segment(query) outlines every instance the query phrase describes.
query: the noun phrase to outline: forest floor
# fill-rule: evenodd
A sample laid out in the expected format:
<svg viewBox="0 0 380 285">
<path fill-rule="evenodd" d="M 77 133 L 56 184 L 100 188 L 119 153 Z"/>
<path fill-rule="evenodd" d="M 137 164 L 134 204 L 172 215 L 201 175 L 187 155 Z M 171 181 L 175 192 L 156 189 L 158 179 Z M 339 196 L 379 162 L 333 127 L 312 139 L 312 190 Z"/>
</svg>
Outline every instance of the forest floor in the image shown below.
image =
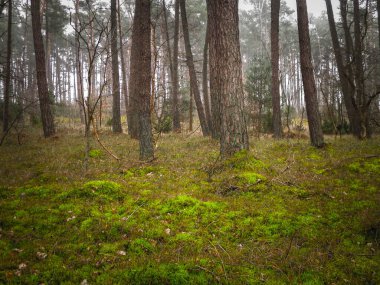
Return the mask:
<svg viewBox="0 0 380 285">
<path fill-rule="evenodd" d="M 93 141 L 88 172 L 83 170 L 84 140 L 81 134 L 63 130 L 56 138 L 44 139 L 34 134 L 26 134 L 19 146 L 15 137 L 10 137 L 0 149 L 0 284 L 11 284 L 296 284 L 380 284 L 380 137 L 365 141 L 357 141 L 350 137 L 327 138 L 328 144 L 324 149 L 313 149 L 307 140 L 285 140 L 275 141 L 270 138 L 251 140 L 251 152 L 238 154 L 226 161 L 219 161 L 217 142 L 194 135 L 163 135 L 158 141 L 156 161 L 141 164 L 138 159 L 138 143 L 129 139 L 127 135 L 115 135 L 105 132 L 101 134 L 102 141 L 120 160 L 115 160 Z"/>
</svg>

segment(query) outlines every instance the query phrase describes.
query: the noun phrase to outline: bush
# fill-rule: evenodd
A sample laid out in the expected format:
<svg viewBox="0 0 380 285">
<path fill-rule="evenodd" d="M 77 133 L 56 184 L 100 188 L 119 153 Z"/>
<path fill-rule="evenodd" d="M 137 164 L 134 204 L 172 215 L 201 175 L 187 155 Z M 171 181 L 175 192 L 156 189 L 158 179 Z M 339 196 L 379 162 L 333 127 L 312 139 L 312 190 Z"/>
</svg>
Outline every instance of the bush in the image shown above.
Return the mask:
<svg viewBox="0 0 380 285">
<path fill-rule="evenodd" d="M 157 123 L 154 126 L 155 131 L 161 133 L 170 133 L 168 132 L 172 131 L 172 119 L 170 116 L 166 116 L 162 119 L 159 119 Z"/>
</svg>

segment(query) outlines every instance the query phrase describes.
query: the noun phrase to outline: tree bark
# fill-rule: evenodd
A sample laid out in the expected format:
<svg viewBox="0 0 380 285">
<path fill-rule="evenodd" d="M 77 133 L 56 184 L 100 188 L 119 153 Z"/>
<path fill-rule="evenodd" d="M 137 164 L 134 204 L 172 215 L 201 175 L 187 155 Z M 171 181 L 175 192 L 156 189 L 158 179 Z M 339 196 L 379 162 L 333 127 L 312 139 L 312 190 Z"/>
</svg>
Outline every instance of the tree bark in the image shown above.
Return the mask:
<svg viewBox="0 0 380 285">
<path fill-rule="evenodd" d="M 122 32 L 121 19 L 121 9 L 120 0 L 118 0 L 118 7 L 117 14 L 118 18 L 119 34 L 120 55 L 120 56 L 122 75 L 122 89 L 124 100 L 126 113 L 128 130 L 129 132 L 130 126 L 130 122 L 129 101 L 128 95 L 127 78 L 127 73 L 125 60 L 124 51 Z"/>
<path fill-rule="evenodd" d="M 353 103 L 354 90 L 350 84 L 344 63 L 343 57 L 341 51 L 338 35 L 336 28 L 333 11 L 331 3 L 331 0 L 325 0 L 326 2 L 327 12 L 330 30 L 333 47 L 335 57 L 340 81 L 343 95 L 344 103 L 346 108 L 349 121 L 350 125 L 353 126 L 359 124 L 356 122 L 355 109 Z"/>
<path fill-rule="evenodd" d="M 304 89 L 306 108 L 308 120 L 311 144 L 316 147 L 324 147 L 324 141 L 319 112 L 318 107 L 318 102 L 312 62 L 310 42 L 308 17 L 306 0 L 297 0 L 297 12 L 298 26 L 299 40 L 300 52 L 301 70 Z"/>
<path fill-rule="evenodd" d="M 222 157 L 228 157 L 241 150 L 249 150 L 248 134 L 244 106 L 244 96 L 242 76 L 242 66 L 240 50 L 239 36 L 238 1 L 234 0 L 217 1 L 207 0 L 207 9 L 210 28 L 209 57 L 210 65 L 210 88 L 212 97 L 218 97 L 212 104 L 219 103 L 218 109 L 220 110 L 220 152 Z"/>
<path fill-rule="evenodd" d="M 12 13 L 13 7 L 12 9 L 13 0 L 8 0 L 8 22 L 7 33 L 8 31 L 7 38 L 7 55 L 5 69 L 5 78 L 4 95 L 3 118 L 3 133 L 7 133 L 9 126 L 9 104 L 11 92 L 11 70 L 12 48 Z"/>
<path fill-rule="evenodd" d="M 175 0 L 175 24 L 174 28 L 173 51 L 173 75 L 172 79 L 173 83 L 173 104 L 172 108 L 173 124 L 173 132 L 181 132 L 180 116 L 179 107 L 179 93 L 178 70 L 178 61 L 179 39 L 179 0 Z"/>
<path fill-rule="evenodd" d="M 273 118 L 273 122 L 274 138 L 281 138 L 282 136 L 281 111 L 281 107 L 279 85 L 279 24 L 280 4 L 280 0 L 271 0 L 271 54 L 272 62 L 271 60 L 272 68 L 272 100 Z"/>
<path fill-rule="evenodd" d="M 369 108 L 365 92 L 364 80 L 363 57 L 363 47 L 361 31 L 360 23 L 361 17 L 360 13 L 359 0 L 353 0 L 354 12 L 354 71 L 355 75 L 356 97 L 356 108 L 359 116 L 360 122 L 360 132 L 359 139 L 363 139 L 369 136 L 369 131 L 366 127 L 370 125 L 367 122 L 369 118 Z"/>
<path fill-rule="evenodd" d="M 151 38 L 150 15 L 150 0 L 136 0 L 135 13 L 133 22 L 132 39 L 130 67 L 131 71 L 129 87 L 130 87 L 131 102 L 133 106 L 133 111 L 138 113 L 132 114 L 135 119 L 137 117 L 138 126 L 136 130 L 137 134 L 133 133 L 131 136 L 137 135 L 140 143 L 140 159 L 145 160 L 153 159 L 154 155 L 153 142 L 153 138 L 151 126 L 150 99 L 151 89 Z"/>
<path fill-rule="evenodd" d="M 182 24 L 183 30 L 185 47 L 186 55 L 186 62 L 189 70 L 190 82 L 190 87 L 192 90 L 194 97 L 197 109 L 197 111 L 200 122 L 202 133 L 205 137 L 209 135 L 209 131 L 204 111 L 204 109 L 199 90 L 196 73 L 191 48 L 186 10 L 186 5 L 185 0 L 180 0 L 180 4 Z"/>
<path fill-rule="evenodd" d="M 118 46 L 117 41 L 118 43 L 117 30 L 117 9 L 116 0 L 111 0 L 111 46 L 112 68 L 112 93 L 113 97 L 112 110 L 112 129 L 114 133 L 122 133 L 121 119 L 120 102 L 120 88 L 119 77 L 118 54 Z"/>
<path fill-rule="evenodd" d="M 75 19 L 74 26 L 76 31 L 75 34 L 75 56 L 76 74 L 76 78 L 77 86 L 76 84 L 77 92 L 77 102 L 79 106 L 79 108 L 81 123 L 84 123 L 85 119 L 84 118 L 85 109 L 84 107 L 83 78 L 81 64 L 81 59 L 80 61 L 81 55 L 80 41 L 79 34 L 79 0 L 76 0 L 75 5 Z"/>
<path fill-rule="evenodd" d="M 212 121 L 211 114 L 209 97 L 208 88 L 208 57 L 209 37 L 209 26 L 207 21 L 206 27 L 206 31 L 204 47 L 203 54 L 203 61 L 202 78 L 202 82 L 203 96 L 205 107 L 205 113 L 208 127 L 211 133 L 212 133 Z"/>
<path fill-rule="evenodd" d="M 48 86 L 47 81 L 46 74 L 45 55 L 41 30 L 40 4 L 40 0 L 32 0 L 31 3 L 32 21 L 33 37 L 35 53 L 37 75 L 37 79 L 38 91 L 40 106 L 41 118 L 43 127 L 44 135 L 46 138 L 51 136 L 55 134 L 55 129 L 54 120 L 51 109 L 50 102 L 51 104 L 51 99 L 49 96 Z"/>
</svg>

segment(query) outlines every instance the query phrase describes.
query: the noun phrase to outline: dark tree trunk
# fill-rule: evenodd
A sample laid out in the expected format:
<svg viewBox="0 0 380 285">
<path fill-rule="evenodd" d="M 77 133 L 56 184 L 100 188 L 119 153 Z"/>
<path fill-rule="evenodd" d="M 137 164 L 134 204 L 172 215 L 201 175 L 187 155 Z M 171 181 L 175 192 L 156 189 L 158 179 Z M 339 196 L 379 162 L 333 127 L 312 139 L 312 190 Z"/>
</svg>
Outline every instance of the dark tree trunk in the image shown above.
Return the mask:
<svg viewBox="0 0 380 285">
<path fill-rule="evenodd" d="M 41 30 L 40 4 L 40 0 L 32 0 L 31 3 L 32 21 L 33 37 L 35 53 L 37 76 L 37 80 L 39 100 L 40 104 L 41 118 L 45 137 L 49 137 L 55 134 L 54 118 L 53 117 L 50 104 L 51 100 L 49 96 L 48 86 L 47 81 L 46 74 L 45 55 Z"/>
<path fill-rule="evenodd" d="M 111 45 L 112 67 L 112 93 L 113 97 L 112 110 L 112 129 L 114 133 L 122 133 L 121 119 L 120 102 L 120 90 L 119 77 L 118 54 L 118 46 L 117 41 L 118 43 L 117 28 L 117 9 L 116 0 L 111 0 Z"/>
<path fill-rule="evenodd" d="M 359 3 L 359 0 L 353 0 L 354 12 L 354 71 L 355 75 L 356 97 L 356 108 L 359 116 L 360 122 L 360 133 L 359 138 L 362 139 L 366 138 L 369 134 L 367 128 L 367 124 L 369 109 L 367 105 L 367 99 L 365 95 L 364 77 L 363 62 L 363 54 L 362 39 L 360 23 L 361 19 Z"/>
<path fill-rule="evenodd" d="M 151 38 L 150 15 L 150 0 L 136 0 L 135 13 L 133 23 L 130 67 L 131 71 L 129 87 L 130 87 L 131 102 L 134 107 L 133 108 L 134 114 L 132 114 L 134 118 L 137 117 L 138 127 L 133 129 L 136 133 L 131 134 L 132 137 L 138 136 L 140 144 L 140 159 L 145 160 L 154 158 L 153 139 L 151 126 L 150 107 L 151 81 Z"/>
<path fill-rule="evenodd" d="M 205 41 L 204 45 L 203 56 L 202 83 L 203 95 L 205 106 L 205 113 L 208 127 L 211 133 L 212 133 L 212 121 L 211 114 L 209 97 L 208 90 L 208 57 L 209 37 L 209 26 L 207 22 L 206 29 Z"/>
<path fill-rule="evenodd" d="M 175 0 L 175 24 L 174 29 L 173 52 L 173 75 L 172 79 L 173 83 L 173 105 L 172 109 L 173 119 L 173 132 L 181 132 L 180 116 L 179 107 L 179 93 L 178 70 L 178 61 L 179 39 L 179 0 Z"/>
<path fill-rule="evenodd" d="M 217 1 L 207 0 L 207 5 L 208 19 L 210 27 L 209 58 L 210 56 L 210 84 L 211 96 L 218 96 L 216 101 L 221 105 L 217 107 L 220 111 L 220 152 L 222 157 L 227 157 L 243 149 L 249 150 L 248 134 L 244 108 L 244 96 L 242 76 L 242 66 L 240 50 L 239 36 L 238 1 L 234 0 Z"/>
<path fill-rule="evenodd" d="M 3 130 L 4 134 L 8 130 L 9 126 L 9 105 L 11 89 L 11 69 L 12 47 L 12 13 L 13 7 L 12 9 L 13 0 L 8 0 L 8 23 L 7 34 L 8 32 L 7 39 L 7 55 L 5 69 L 5 82 L 4 95 L 3 118 Z"/>
<path fill-rule="evenodd" d="M 198 115 L 203 135 L 208 137 L 209 131 L 200 94 L 197 79 L 191 48 L 189 33 L 187 17 L 186 12 L 186 5 L 185 0 L 180 0 L 181 15 L 185 46 L 186 56 L 186 62 L 189 70 L 190 82 L 190 87 L 193 93 L 196 105 Z"/>
<path fill-rule="evenodd" d="M 312 62 L 310 42 L 308 17 L 306 0 L 297 0 L 297 12 L 298 26 L 299 40 L 300 52 L 301 70 L 304 89 L 307 115 L 308 119 L 310 138 L 312 144 L 316 147 L 324 147 L 324 141 L 319 112 L 318 107 L 318 102 Z"/>
<path fill-rule="evenodd" d="M 281 111 L 281 107 L 279 85 L 279 24 L 280 4 L 280 0 L 271 0 L 271 48 L 272 80 L 272 100 L 273 118 L 273 122 L 274 138 L 281 138 L 282 136 Z"/>
<path fill-rule="evenodd" d="M 353 103 L 354 90 L 350 84 L 345 68 L 343 57 L 341 51 L 340 45 L 335 23 L 333 11 L 331 3 L 331 0 L 325 0 L 326 2 L 327 12 L 328 18 L 333 47 L 335 57 L 340 81 L 345 105 L 350 125 L 355 126 L 359 123 L 356 121 L 355 110 Z"/>
</svg>

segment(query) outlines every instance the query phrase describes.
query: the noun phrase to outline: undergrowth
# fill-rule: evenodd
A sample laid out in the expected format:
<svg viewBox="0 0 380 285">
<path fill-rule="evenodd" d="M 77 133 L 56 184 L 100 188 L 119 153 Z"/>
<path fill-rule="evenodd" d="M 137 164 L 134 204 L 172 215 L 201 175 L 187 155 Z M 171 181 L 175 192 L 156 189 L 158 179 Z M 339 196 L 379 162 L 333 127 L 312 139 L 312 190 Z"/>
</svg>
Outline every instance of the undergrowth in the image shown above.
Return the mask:
<svg viewBox="0 0 380 285">
<path fill-rule="evenodd" d="M 24 145 L 14 145 L 10 139 L 0 150 L 0 283 L 11 284 L 261 284 L 380 284 L 379 236 L 380 232 L 380 167 L 379 138 L 367 141 L 357 141 L 349 137 L 328 140 L 328 145 L 322 149 L 315 149 L 303 140 L 272 140 L 254 141 L 249 152 L 241 152 L 222 162 L 218 157 L 218 144 L 211 140 L 195 136 L 163 135 L 160 139 L 156 160 L 149 164 L 138 162 L 138 144 L 124 135 L 104 134 L 100 137 L 120 160 L 115 160 L 96 148 L 90 152 L 89 171 L 83 169 L 83 154 L 84 144 L 82 136 L 73 134 L 62 134 L 55 140 L 43 140 L 31 134 Z"/>
</svg>

